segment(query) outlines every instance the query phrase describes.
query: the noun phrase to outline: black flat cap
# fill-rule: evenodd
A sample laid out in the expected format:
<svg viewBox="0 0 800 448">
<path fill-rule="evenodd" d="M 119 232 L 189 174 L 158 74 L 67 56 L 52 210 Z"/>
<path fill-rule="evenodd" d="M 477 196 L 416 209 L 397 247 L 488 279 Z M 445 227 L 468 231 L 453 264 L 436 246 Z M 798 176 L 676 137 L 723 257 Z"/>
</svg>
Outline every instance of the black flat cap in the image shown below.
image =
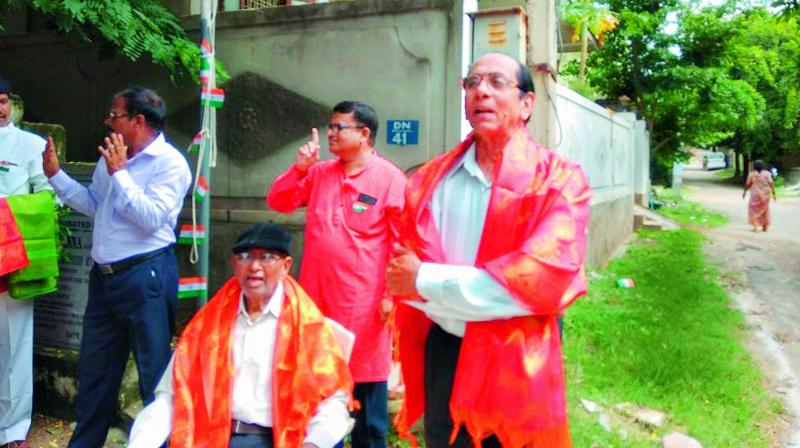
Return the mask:
<svg viewBox="0 0 800 448">
<path fill-rule="evenodd" d="M 267 223 L 257 224 L 250 227 L 243 232 L 232 249 L 233 253 L 239 253 L 244 252 L 252 248 L 260 248 L 270 250 L 281 251 L 290 255 L 291 240 L 291 236 L 290 232 L 280 225 L 271 222 Z"/>
<path fill-rule="evenodd" d="M 12 87 L 10 81 L 9 81 L 1 75 L 0 76 L 0 94 L 6 94 L 10 95 L 12 92 Z"/>
</svg>

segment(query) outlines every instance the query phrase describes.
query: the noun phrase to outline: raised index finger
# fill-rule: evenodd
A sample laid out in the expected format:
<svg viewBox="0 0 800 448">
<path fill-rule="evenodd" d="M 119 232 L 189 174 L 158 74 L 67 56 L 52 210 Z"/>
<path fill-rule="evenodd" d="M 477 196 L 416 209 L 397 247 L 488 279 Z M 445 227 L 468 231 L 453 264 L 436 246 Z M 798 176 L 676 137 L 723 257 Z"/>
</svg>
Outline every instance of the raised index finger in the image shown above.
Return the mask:
<svg viewBox="0 0 800 448">
<path fill-rule="evenodd" d="M 317 128 L 312 128 L 311 133 L 311 140 L 314 145 L 318 146 L 319 144 L 319 133 Z"/>
</svg>

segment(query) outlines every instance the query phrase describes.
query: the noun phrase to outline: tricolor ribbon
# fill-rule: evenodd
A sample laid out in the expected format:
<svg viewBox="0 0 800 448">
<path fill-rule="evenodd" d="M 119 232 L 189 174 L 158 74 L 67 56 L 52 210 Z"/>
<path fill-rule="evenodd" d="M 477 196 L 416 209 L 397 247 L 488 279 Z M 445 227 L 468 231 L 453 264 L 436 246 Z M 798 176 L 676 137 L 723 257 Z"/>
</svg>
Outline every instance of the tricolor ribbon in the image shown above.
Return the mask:
<svg viewBox="0 0 800 448">
<path fill-rule="evenodd" d="M 203 244 L 206 237 L 205 226 L 201 224 L 195 225 L 187 224 L 181 226 L 180 231 L 178 238 L 178 244 L 193 244 L 194 241 L 197 241 L 197 244 Z"/>
<path fill-rule="evenodd" d="M 189 149 L 189 152 L 199 151 L 200 147 L 201 146 L 203 137 L 202 136 L 202 132 L 198 132 L 193 138 Z"/>
<path fill-rule="evenodd" d="M 203 38 L 201 41 L 200 47 L 202 54 L 203 57 L 205 58 L 209 57 L 212 53 L 212 48 L 210 44 L 207 39 Z"/>
<path fill-rule="evenodd" d="M 201 101 L 209 103 L 211 107 L 218 108 L 222 107 L 225 97 L 224 90 L 220 88 L 209 89 L 208 87 L 203 87 L 201 90 Z"/>
<path fill-rule="evenodd" d="M 200 176 L 197 183 L 195 187 L 195 197 L 198 201 L 202 201 L 208 193 L 209 189 L 205 176 Z"/>
<path fill-rule="evenodd" d="M 199 76 L 201 84 L 205 86 L 208 82 L 210 78 L 210 66 L 209 61 L 205 58 L 201 58 L 201 66 Z"/>
<path fill-rule="evenodd" d="M 198 297 L 204 295 L 207 291 L 207 282 L 205 277 L 188 277 L 186 278 L 179 278 L 178 299 Z"/>
</svg>

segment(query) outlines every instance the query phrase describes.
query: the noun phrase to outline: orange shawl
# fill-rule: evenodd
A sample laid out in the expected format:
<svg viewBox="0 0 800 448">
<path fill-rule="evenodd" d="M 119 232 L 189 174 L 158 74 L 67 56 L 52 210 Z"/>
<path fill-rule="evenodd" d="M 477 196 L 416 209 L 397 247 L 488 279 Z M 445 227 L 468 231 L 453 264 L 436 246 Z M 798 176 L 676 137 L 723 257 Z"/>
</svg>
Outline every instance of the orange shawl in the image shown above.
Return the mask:
<svg viewBox="0 0 800 448">
<path fill-rule="evenodd" d="M 484 269 L 511 293 L 517 301 L 532 310 L 534 316 L 484 322 L 468 322 L 457 366 L 450 408 L 454 423 L 453 438 L 463 423 L 476 443 L 494 433 L 505 447 L 565 448 L 571 446 L 566 409 L 563 366 L 557 319 L 562 310 L 586 292 L 584 261 L 586 242 L 585 231 L 589 216 L 590 189 L 586 178 L 578 165 L 533 141 L 526 129 L 521 129 L 508 143 L 496 168 L 489 207 L 475 265 Z M 424 261 L 446 263 L 430 205 L 431 197 L 438 183 L 474 142 L 471 134 L 455 149 L 436 158 L 418 170 L 408 182 L 401 240 Z M 431 322 L 421 311 L 400 305 L 397 310 L 402 371 L 406 387 L 406 399 L 396 421 L 399 433 L 410 437 L 409 428 L 424 413 L 424 344 Z"/>
<path fill-rule="evenodd" d="M 240 289 L 237 279 L 231 278 L 216 294 L 209 303 L 194 316 L 181 337 L 175 352 L 174 373 L 174 421 L 170 447 L 193 448 L 207 447 L 211 448 L 228 447 L 231 430 L 231 399 L 234 374 L 232 360 L 232 330 L 239 309 Z M 338 390 L 352 391 L 352 380 L 334 333 L 325 323 L 323 316 L 303 289 L 293 278 L 287 276 L 283 282 L 285 297 L 279 318 L 273 368 L 273 430 L 275 447 L 301 447 L 309 420 L 313 417 L 320 402 Z"/>
<path fill-rule="evenodd" d="M 28 266 L 29 262 L 20 232 L 7 201 L 5 198 L 0 198 L 0 276 L 19 270 Z"/>
</svg>

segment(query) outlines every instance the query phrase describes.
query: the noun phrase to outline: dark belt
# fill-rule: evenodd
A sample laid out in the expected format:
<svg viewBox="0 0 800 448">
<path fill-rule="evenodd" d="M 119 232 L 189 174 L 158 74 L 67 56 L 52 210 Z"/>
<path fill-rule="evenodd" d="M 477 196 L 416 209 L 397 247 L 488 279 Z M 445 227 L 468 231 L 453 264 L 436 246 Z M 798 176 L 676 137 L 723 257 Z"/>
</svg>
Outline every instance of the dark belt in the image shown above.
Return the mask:
<svg viewBox="0 0 800 448">
<path fill-rule="evenodd" d="M 95 263 L 95 266 L 102 275 L 109 275 L 117 273 L 133 267 L 168 252 L 172 247 L 171 245 L 153 251 L 138 255 L 116 262 L 108 264 L 103 264 Z"/>
<path fill-rule="evenodd" d="M 7 277 L 5 276 L 0 276 L 0 293 L 6 292 L 8 290 Z"/>
<path fill-rule="evenodd" d="M 231 432 L 232 434 L 255 435 L 272 435 L 272 428 L 268 427 L 261 426 L 256 424 L 248 423 L 236 420 L 232 420 Z"/>
</svg>

